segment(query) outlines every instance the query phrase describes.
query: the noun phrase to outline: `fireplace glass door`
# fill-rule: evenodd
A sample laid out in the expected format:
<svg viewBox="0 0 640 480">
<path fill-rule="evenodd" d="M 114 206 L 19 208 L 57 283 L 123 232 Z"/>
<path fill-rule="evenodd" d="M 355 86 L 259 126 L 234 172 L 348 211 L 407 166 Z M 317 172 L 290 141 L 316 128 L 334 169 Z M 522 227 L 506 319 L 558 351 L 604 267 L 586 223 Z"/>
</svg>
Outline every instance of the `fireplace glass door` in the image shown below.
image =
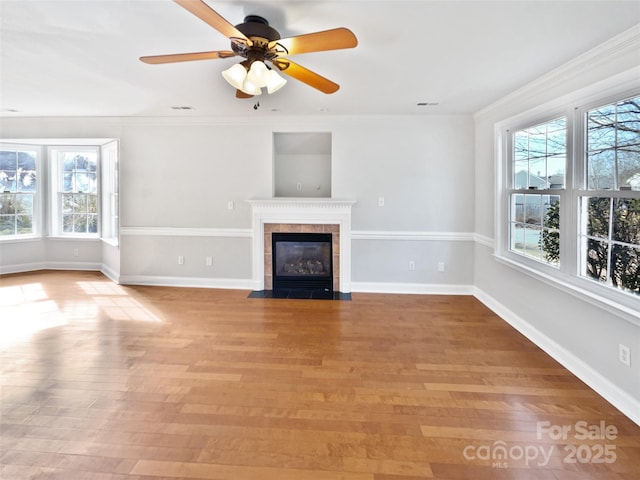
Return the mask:
<svg viewBox="0 0 640 480">
<path fill-rule="evenodd" d="M 333 291 L 332 252 L 332 233 L 272 233 L 273 285 L 274 295 L 285 296 L 296 296 L 296 292 L 302 295 L 331 295 Z"/>
</svg>

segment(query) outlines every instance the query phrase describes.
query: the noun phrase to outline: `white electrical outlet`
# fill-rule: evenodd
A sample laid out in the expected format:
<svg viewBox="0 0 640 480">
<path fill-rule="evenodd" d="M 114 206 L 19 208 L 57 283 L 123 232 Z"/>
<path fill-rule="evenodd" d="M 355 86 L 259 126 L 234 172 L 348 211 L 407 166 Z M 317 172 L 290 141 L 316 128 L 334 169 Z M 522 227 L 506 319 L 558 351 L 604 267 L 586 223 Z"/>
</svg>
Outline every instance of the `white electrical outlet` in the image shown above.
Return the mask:
<svg viewBox="0 0 640 480">
<path fill-rule="evenodd" d="M 178 263 L 179 265 L 183 265 L 185 260 L 184 256 L 180 255 L 179 257 L 178 255 Z"/>
<path fill-rule="evenodd" d="M 301 191 L 302 189 L 302 183 L 298 182 L 296 186 L 297 191 Z"/>
<path fill-rule="evenodd" d="M 630 351 L 629 347 L 622 344 L 619 344 L 619 361 L 627 366 L 631 365 Z"/>
<path fill-rule="evenodd" d="M 444 272 L 445 270 L 445 263 L 443 262 L 439 262 L 438 265 L 438 271 L 440 272 Z"/>
<path fill-rule="evenodd" d="M 384 197 L 379 197 L 378 199 L 378 203 L 379 207 L 384 207 L 385 201 Z"/>
<path fill-rule="evenodd" d="M 234 202 L 232 201 L 228 201 L 227 206 L 228 210 L 233 210 L 234 208 Z"/>
<path fill-rule="evenodd" d="M 205 258 L 205 262 L 206 266 L 212 266 L 212 256 L 208 256 Z"/>
<path fill-rule="evenodd" d="M 411 271 L 414 271 L 415 269 L 415 262 L 413 261 L 409 261 L 408 269 Z"/>
<path fill-rule="evenodd" d="M 79 250 L 78 248 L 74 248 L 73 251 L 73 255 L 74 257 L 78 257 L 79 255 Z"/>
</svg>

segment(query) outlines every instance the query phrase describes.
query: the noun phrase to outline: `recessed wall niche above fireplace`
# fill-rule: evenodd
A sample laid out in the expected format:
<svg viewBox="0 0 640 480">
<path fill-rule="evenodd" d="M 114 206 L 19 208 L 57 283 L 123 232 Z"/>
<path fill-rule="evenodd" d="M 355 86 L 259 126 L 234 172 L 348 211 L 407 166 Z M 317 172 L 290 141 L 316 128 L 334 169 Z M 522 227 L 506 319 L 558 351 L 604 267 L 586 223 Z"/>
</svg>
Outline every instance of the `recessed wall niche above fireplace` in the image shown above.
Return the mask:
<svg viewBox="0 0 640 480">
<path fill-rule="evenodd" d="M 331 179 L 331 165 L 332 137 L 330 132 L 273 132 L 273 167 L 274 197 L 303 198 L 330 198 L 332 194 Z"/>
</svg>

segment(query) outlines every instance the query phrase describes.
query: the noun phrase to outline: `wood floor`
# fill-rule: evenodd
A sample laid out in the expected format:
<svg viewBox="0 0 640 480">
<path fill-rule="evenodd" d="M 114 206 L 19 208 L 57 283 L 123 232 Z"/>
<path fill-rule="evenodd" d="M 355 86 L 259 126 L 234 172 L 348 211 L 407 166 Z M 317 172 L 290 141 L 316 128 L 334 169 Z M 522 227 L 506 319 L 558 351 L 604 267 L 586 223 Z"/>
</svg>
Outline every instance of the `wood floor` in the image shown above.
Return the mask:
<svg viewBox="0 0 640 480">
<path fill-rule="evenodd" d="M 0 331 L 2 380 L 1 479 L 142 479 L 277 480 L 560 479 L 640 479 L 640 428 L 472 297 L 404 295 L 354 294 L 352 301 L 248 299 L 248 291 L 118 286 L 96 272 L 46 272 L 0 276 Z"/>
</svg>

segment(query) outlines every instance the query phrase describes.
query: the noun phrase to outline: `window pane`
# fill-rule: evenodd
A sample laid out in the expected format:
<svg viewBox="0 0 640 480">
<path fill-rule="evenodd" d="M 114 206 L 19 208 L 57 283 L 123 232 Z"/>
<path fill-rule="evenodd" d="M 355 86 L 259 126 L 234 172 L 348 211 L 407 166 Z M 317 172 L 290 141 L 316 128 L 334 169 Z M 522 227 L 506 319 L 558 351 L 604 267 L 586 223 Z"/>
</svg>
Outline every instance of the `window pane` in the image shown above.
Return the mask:
<svg viewBox="0 0 640 480">
<path fill-rule="evenodd" d="M 627 189 L 640 190 L 640 97 L 636 97 L 588 111 L 587 116 L 587 189 Z"/>
<path fill-rule="evenodd" d="M 2 170 L 0 173 L 0 191 L 5 192 L 15 192 L 17 184 L 16 181 L 16 171 L 12 170 Z"/>
<path fill-rule="evenodd" d="M 74 223 L 73 230 L 76 233 L 83 233 L 87 232 L 87 219 L 86 215 L 74 215 L 73 218 Z"/>
<path fill-rule="evenodd" d="M 0 214 L 0 235 L 15 235 L 15 215 L 4 215 Z"/>
<path fill-rule="evenodd" d="M 98 210 L 97 209 L 97 196 L 95 195 L 89 195 L 91 196 L 87 196 L 87 212 L 90 213 L 96 214 Z"/>
<path fill-rule="evenodd" d="M 617 122 L 618 136 L 617 141 L 619 146 L 638 145 L 640 144 L 640 97 L 636 97 L 622 102 L 618 104 L 617 115 Z"/>
<path fill-rule="evenodd" d="M 17 152 L 13 151 L 0 151 L 0 171 L 10 170 L 17 171 Z"/>
<path fill-rule="evenodd" d="M 77 173 L 75 176 L 75 182 L 76 190 L 74 191 L 81 192 L 89 192 L 89 182 L 88 175 L 84 173 Z"/>
<path fill-rule="evenodd" d="M 540 194 L 512 194 L 510 205 L 511 210 L 510 249 L 515 252 L 554 266 L 559 266 L 560 262 L 560 206 L 559 197 Z"/>
<path fill-rule="evenodd" d="M 73 209 L 74 213 L 85 213 L 87 210 L 87 200 L 85 195 L 79 195 L 75 194 L 77 195 L 73 195 Z"/>
<path fill-rule="evenodd" d="M 16 213 L 21 214 L 26 214 L 33 215 L 33 195 L 26 195 L 15 195 L 16 209 Z"/>
<path fill-rule="evenodd" d="M 0 194 L 0 214 L 4 215 L 11 214 L 15 214 L 15 194 L 4 194 Z"/>
<path fill-rule="evenodd" d="M 529 255 L 537 259 L 543 259 L 544 257 L 542 252 L 541 243 L 541 229 L 527 225 L 524 230 L 524 244 L 525 254 Z"/>
<path fill-rule="evenodd" d="M 75 169 L 75 162 L 73 154 L 65 153 L 63 157 L 64 158 L 63 163 L 63 171 L 66 172 L 73 172 Z"/>
<path fill-rule="evenodd" d="M 32 233 L 32 215 L 16 215 L 16 220 L 17 234 L 28 234 Z"/>
<path fill-rule="evenodd" d="M 546 261 L 556 266 L 559 266 L 560 260 L 560 234 L 559 230 L 552 230 L 544 229 L 541 233 L 540 245 Z"/>
<path fill-rule="evenodd" d="M 607 150 L 596 153 L 589 154 L 587 159 L 588 163 L 588 189 L 601 190 L 614 188 L 614 179 L 615 155 L 613 150 Z"/>
<path fill-rule="evenodd" d="M 629 244 L 640 246 L 640 198 L 633 199 L 629 198 L 614 198 L 613 215 L 613 240 Z"/>
<path fill-rule="evenodd" d="M 513 137 L 514 152 L 512 169 L 513 173 L 512 185 L 514 189 L 531 189 L 564 188 L 564 180 L 566 168 L 566 118 L 559 118 L 549 122 L 514 132 Z"/>
<path fill-rule="evenodd" d="M 591 278 L 603 282 L 607 282 L 607 268 L 608 248 L 608 244 L 602 241 L 598 241 L 593 239 L 587 239 L 587 248 L 585 260 L 586 262 L 586 275 Z"/>
<path fill-rule="evenodd" d="M 609 223 L 611 203 L 611 199 L 607 197 L 602 198 L 593 197 L 586 199 L 588 201 L 587 208 L 586 229 L 586 235 L 604 238 L 608 238 L 609 234 Z"/>
<path fill-rule="evenodd" d="M 74 204 L 73 197 L 75 196 L 68 194 L 63 194 L 62 197 L 62 212 L 65 213 L 72 213 L 74 209 Z"/>
<path fill-rule="evenodd" d="M 18 170 L 36 171 L 36 152 L 21 151 L 17 153 L 17 160 Z"/>
<path fill-rule="evenodd" d="M 74 231 L 73 223 L 73 215 L 63 215 L 62 220 L 63 218 L 63 232 L 66 233 L 70 233 Z"/>
<path fill-rule="evenodd" d="M 541 200 L 543 198 L 539 195 L 525 195 L 525 213 L 525 223 L 530 224 L 537 225 L 541 225 L 542 221 L 542 215 Z"/>
<path fill-rule="evenodd" d="M 88 215 L 87 224 L 87 232 L 90 233 L 97 233 L 98 229 L 98 216 L 96 215 Z"/>
<path fill-rule="evenodd" d="M 17 181 L 17 190 L 23 192 L 35 192 L 36 188 L 36 174 L 35 169 L 31 171 L 19 171 Z"/>
<path fill-rule="evenodd" d="M 632 247 L 614 244 L 612 247 L 611 264 L 612 262 L 612 280 L 613 286 L 623 289 L 631 293 L 640 294 L 640 248 L 636 248 Z"/>
</svg>

